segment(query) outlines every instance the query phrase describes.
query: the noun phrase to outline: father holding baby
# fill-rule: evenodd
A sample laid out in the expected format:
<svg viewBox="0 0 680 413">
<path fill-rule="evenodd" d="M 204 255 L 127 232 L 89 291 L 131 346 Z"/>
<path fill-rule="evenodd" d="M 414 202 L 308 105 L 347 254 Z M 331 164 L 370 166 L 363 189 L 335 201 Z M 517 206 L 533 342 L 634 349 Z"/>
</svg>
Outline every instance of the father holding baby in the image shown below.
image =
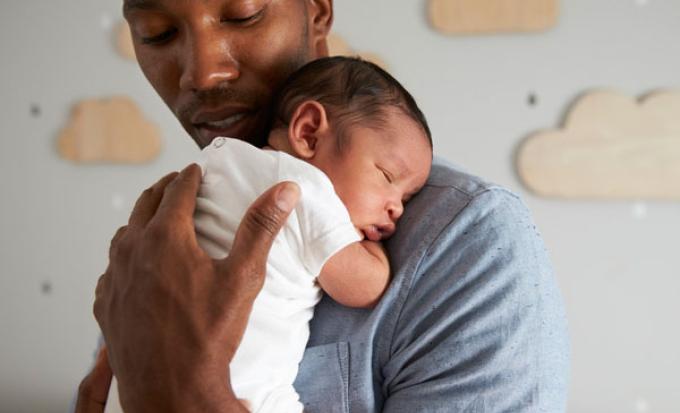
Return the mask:
<svg viewBox="0 0 680 413">
<path fill-rule="evenodd" d="M 564 412 L 569 357 L 563 308 L 544 246 L 524 205 L 514 195 L 435 159 L 427 184 L 407 205 L 395 234 L 386 244 L 392 271 L 391 285 L 373 309 L 349 309 L 326 296 L 316 308 L 309 341 L 295 384 L 307 412 Z M 228 365 L 239 345 L 254 300 L 262 286 L 269 247 L 300 195 L 297 186 L 283 182 L 262 195 L 251 207 L 240 226 L 229 258 L 212 261 L 197 245 L 192 217 L 202 175 L 196 164 L 166 176 L 141 194 L 126 226 L 118 230 L 111 243 L 109 266 L 98 282 L 94 310 L 108 347 L 80 386 L 77 412 L 102 412 L 111 377 L 111 366 L 117 375 L 122 402 L 127 412 L 230 412 L 247 411 L 233 393 Z M 332 0 L 124 0 L 123 10 L 132 30 L 138 62 L 148 80 L 201 148 L 218 136 L 238 137 L 263 146 L 273 91 L 298 67 L 327 53 L 326 37 L 333 21 Z"/>
</svg>

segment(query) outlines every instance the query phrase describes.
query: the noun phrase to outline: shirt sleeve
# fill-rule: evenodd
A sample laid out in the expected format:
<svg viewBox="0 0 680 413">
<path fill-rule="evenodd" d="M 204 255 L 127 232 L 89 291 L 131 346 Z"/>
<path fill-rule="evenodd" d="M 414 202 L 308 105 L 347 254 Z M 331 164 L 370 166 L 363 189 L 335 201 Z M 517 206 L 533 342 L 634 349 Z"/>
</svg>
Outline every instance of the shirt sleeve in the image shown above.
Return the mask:
<svg viewBox="0 0 680 413">
<path fill-rule="evenodd" d="M 420 264 L 396 325 L 388 362 L 383 367 L 383 393 L 386 397 L 382 412 L 545 412 L 556 413 L 565 411 L 569 356 L 564 310 L 543 242 L 525 207 L 518 198 L 504 190 L 486 190 L 473 198 L 468 206 L 456 216 L 431 245 Z"/>
<path fill-rule="evenodd" d="M 361 239 L 351 220 L 348 211 L 336 193 L 330 180 L 321 170 L 307 163 L 293 158 L 285 154 L 281 154 L 279 177 L 281 181 L 286 180 L 295 181 L 301 188 L 301 198 L 295 210 L 301 233 L 303 250 L 302 254 L 305 266 L 311 274 L 318 275 L 326 261 L 333 255 L 348 245 Z"/>
</svg>

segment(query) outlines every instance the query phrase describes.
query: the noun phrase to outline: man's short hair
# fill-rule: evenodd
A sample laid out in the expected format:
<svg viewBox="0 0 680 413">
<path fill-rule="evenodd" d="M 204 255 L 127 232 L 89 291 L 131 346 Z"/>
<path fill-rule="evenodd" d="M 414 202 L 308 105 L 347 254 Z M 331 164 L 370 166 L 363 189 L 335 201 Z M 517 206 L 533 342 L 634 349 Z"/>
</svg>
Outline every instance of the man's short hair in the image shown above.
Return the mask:
<svg viewBox="0 0 680 413">
<path fill-rule="evenodd" d="M 432 144 L 431 133 L 424 115 L 409 92 L 390 74 L 375 64 L 355 57 L 335 56 L 315 60 L 305 65 L 291 75 L 283 85 L 274 100 L 274 114 L 273 129 L 288 125 L 297 107 L 306 100 L 314 100 L 323 105 L 339 139 L 338 145 L 342 146 L 347 128 L 366 121 L 372 127 L 384 127 L 386 120 L 386 108 L 397 108 L 416 122 L 424 130 L 431 148 Z"/>
</svg>

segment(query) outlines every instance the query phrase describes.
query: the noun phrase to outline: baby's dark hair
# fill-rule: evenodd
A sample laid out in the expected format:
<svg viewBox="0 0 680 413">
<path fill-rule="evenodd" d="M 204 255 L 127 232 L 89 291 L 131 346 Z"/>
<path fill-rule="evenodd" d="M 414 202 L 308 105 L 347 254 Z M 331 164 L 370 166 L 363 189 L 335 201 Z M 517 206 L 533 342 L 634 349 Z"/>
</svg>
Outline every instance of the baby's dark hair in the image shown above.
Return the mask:
<svg viewBox="0 0 680 413">
<path fill-rule="evenodd" d="M 417 123 L 426 134 L 430 147 L 432 147 L 431 133 L 424 115 L 409 92 L 391 75 L 375 64 L 355 57 L 336 56 L 315 60 L 305 65 L 290 76 L 279 91 L 274 100 L 274 118 L 272 129 L 288 125 L 297 107 L 306 100 L 314 100 L 323 105 L 337 133 L 340 148 L 347 128 L 360 122 L 370 122 L 371 127 L 384 127 L 386 120 L 386 109 L 390 107 L 399 109 Z"/>
</svg>

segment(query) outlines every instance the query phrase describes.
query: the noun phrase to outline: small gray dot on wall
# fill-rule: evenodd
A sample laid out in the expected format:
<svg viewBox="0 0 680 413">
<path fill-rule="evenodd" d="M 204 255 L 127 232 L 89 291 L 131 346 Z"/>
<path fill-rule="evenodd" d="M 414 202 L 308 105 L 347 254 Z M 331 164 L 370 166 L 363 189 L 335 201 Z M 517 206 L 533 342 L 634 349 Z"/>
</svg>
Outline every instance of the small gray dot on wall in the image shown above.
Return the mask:
<svg viewBox="0 0 680 413">
<path fill-rule="evenodd" d="M 536 94 L 534 93 L 530 93 L 527 98 L 527 102 L 529 106 L 533 107 L 537 105 L 538 103 L 538 98 Z"/>
<path fill-rule="evenodd" d="M 32 117 L 39 117 L 41 114 L 41 109 L 39 105 L 35 104 L 31 104 L 30 108 L 30 112 Z"/>
<path fill-rule="evenodd" d="M 41 285 L 41 291 L 43 295 L 49 295 L 52 293 L 53 287 L 51 282 L 49 281 L 43 281 Z"/>
</svg>

